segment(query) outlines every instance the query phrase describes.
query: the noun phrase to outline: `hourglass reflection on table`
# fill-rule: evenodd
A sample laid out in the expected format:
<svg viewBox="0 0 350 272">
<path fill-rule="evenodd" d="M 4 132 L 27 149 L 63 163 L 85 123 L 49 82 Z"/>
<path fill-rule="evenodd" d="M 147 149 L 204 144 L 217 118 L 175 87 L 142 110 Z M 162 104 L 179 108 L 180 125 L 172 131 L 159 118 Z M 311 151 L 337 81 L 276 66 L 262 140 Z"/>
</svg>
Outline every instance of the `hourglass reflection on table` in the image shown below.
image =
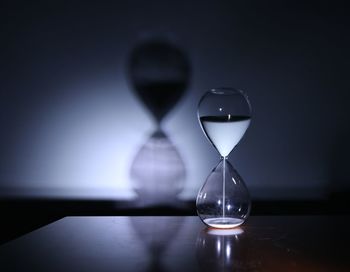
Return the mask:
<svg viewBox="0 0 350 272">
<path fill-rule="evenodd" d="M 227 229 L 236 227 L 240 225 L 246 220 L 250 213 L 251 203 L 248 190 L 243 180 L 238 173 L 228 161 L 228 156 L 244 135 L 251 121 L 251 107 L 246 94 L 243 91 L 230 88 L 217 88 L 206 92 L 200 100 L 197 113 L 200 124 L 203 131 L 209 141 L 219 153 L 221 157 L 219 164 L 215 167 L 207 178 L 204 184 L 198 193 L 196 202 L 197 212 L 202 221 L 210 227 Z"/>
</svg>

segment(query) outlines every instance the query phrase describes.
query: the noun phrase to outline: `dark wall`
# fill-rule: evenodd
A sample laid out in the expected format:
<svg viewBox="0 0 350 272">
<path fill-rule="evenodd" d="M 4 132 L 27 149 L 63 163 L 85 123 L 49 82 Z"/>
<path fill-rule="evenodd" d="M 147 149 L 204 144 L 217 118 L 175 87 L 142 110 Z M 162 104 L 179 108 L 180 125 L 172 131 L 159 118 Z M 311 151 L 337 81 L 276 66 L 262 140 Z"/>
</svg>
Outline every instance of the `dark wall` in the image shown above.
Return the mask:
<svg viewBox="0 0 350 272">
<path fill-rule="evenodd" d="M 191 69 L 191 76 L 186 94 L 164 119 L 162 127 L 181 157 L 185 170 L 181 198 L 194 198 L 205 178 L 218 161 L 218 156 L 202 134 L 196 118 L 197 101 L 206 90 L 219 86 L 230 86 L 242 89 L 248 93 L 253 109 L 253 120 L 243 140 L 229 158 L 244 178 L 255 198 L 318 198 L 349 190 L 349 174 L 347 165 L 349 150 L 349 90 L 348 71 L 350 38 L 348 12 L 344 3 L 337 1 L 319 1 L 283 4 L 278 1 L 251 1 L 245 4 L 240 1 L 94 1 L 2 1 L 0 11 L 1 42 L 0 47 L 0 195 L 16 195 L 103 198 L 130 198 L 135 196 L 130 175 L 130 168 L 138 151 L 155 129 L 155 124 L 149 111 L 134 93 L 127 67 L 132 48 L 151 36 L 165 37 L 187 54 Z M 168 168 L 173 169 L 170 161 Z"/>
</svg>

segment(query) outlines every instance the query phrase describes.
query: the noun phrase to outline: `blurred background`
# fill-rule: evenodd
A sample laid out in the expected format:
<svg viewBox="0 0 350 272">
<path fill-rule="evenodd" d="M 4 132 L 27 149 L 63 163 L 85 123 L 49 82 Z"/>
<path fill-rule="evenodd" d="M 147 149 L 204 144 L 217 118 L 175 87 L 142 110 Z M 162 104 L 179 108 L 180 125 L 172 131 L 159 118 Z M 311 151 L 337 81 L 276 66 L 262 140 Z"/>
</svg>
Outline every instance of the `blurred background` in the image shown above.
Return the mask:
<svg viewBox="0 0 350 272">
<path fill-rule="evenodd" d="M 156 1 L 2 1 L 0 9 L 0 197 L 6 205 L 12 200 L 81 201 L 92 203 L 109 200 L 114 208 L 122 207 L 173 206 L 192 213 L 197 192 L 220 157 L 203 135 L 196 116 L 197 104 L 203 93 L 213 87 L 230 86 L 244 90 L 248 93 L 253 109 L 253 117 L 250 128 L 230 157 L 231 162 L 243 177 L 256 203 L 279 201 L 326 201 L 344 199 L 349 195 L 350 186 L 348 165 L 350 120 L 348 67 L 350 59 L 349 17 L 343 1 L 308 1 L 283 3 L 277 1 Z M 254 211 L 270 208 L 263 205 Z"/>
</svg>

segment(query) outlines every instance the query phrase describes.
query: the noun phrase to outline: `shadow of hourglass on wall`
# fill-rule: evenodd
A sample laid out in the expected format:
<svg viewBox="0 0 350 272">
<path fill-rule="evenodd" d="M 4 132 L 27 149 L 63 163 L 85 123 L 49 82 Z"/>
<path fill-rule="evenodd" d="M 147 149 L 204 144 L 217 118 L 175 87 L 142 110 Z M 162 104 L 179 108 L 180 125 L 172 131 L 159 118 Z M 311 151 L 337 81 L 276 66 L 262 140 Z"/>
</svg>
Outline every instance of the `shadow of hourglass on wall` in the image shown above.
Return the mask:
<svg viewBox="0 0 350 272">
<path fill-rule="evenodd" d="M 155 205 L 176 203 L 178 194 L 183 190 L 186 173 L 185 165 L 177 149 L 162 128 L 162 124 L 166 115 L 172 110 L 184 94 L 188 85 L 190 73 L 189 63 L 185 54 L 177 47 L 165 39 L 154 38 L 143 41 L 134 48 L 129 59 L 129 76 L 132 87 L 139 99 L 151 114 L 156 124 L 156 129 L 149 137 L 135 156 L 131 166 L 130 174 L 133 188 L 137 194 L 139 203 L 143 205 Z"/>
</svg>

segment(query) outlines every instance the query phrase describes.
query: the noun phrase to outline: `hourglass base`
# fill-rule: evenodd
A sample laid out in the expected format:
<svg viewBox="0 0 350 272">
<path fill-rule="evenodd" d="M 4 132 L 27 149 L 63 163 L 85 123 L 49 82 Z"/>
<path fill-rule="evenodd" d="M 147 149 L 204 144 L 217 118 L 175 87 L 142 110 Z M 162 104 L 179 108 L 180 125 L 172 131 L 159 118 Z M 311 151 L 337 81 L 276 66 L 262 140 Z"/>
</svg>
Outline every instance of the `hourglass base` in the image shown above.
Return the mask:
<svg viewBox="0 0 350 272">
<path fill-rule="evenodd" d="M 203 220 L 205 224 L 206 224 L 211 227 L 215 228 L 224 229 L 234 228 L 242 224 L 245 221 L 242 219 L 237 218 L 221 217 L 218 217 L 214 218 L 208 218 Z"/>
</svg>

